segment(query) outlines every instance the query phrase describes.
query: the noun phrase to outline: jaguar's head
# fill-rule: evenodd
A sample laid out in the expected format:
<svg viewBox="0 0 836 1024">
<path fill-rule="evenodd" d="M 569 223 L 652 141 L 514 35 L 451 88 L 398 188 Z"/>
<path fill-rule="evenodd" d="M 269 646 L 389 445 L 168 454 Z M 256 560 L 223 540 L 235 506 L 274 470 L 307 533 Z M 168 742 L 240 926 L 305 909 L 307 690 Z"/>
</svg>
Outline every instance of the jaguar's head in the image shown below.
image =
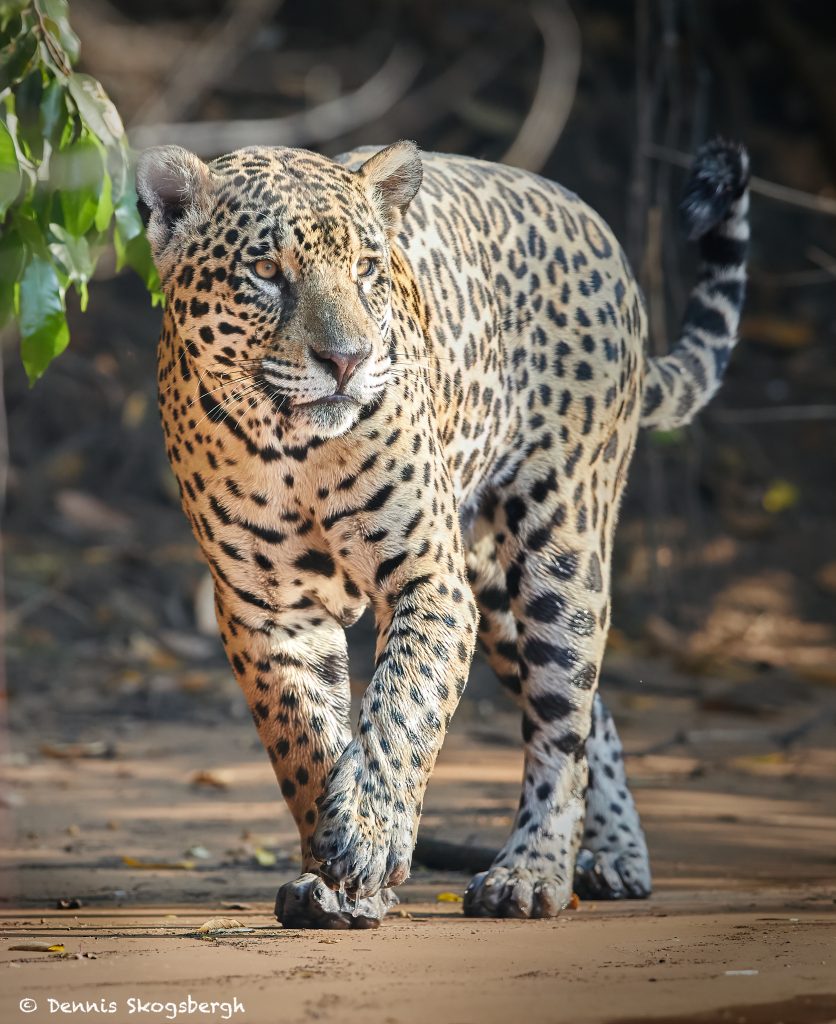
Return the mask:
<svg viewBox="0 0 836 1024">
<path fill-rule="evenodd" d="M 399 142 L 375 153 L 355 171 L 309 151 L 278 148 L 247 148 L 207 163 L 176 145 L 143 152 L 137 167 L 138 204 L 166 296 L 172 332 L 205 391 L 220 394 L 229 413 L 268 403 L 274 415 L 309 433 L 325 437 L 341 435 L 356 423 L 363 408 L 380 398 L 389 378 L 392 274 L 390 243 L 423 178 L 420 157 L 413 143 Z"/>
</svg>

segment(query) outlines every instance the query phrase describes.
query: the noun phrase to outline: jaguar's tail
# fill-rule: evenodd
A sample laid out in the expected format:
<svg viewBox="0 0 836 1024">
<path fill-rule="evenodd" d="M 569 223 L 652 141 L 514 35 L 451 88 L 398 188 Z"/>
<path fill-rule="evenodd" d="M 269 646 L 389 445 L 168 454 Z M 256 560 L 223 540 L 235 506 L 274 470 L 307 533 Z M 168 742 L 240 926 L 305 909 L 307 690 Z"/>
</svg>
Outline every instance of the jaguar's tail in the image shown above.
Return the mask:
<svg viewBox="0 0 836 1024">
<path fill-rule="evenodd" d="M 746 284 L 746 258 L 749 235 L 748 213 L 749 197 L 748 192 L 749 164 L 747 152 L 742 146 L 718 139 L 704 145 L 697 153 L 687 184 L 681 207 L 682 220 L 689 239 L 699 241 L 700 264 L 698 278 L 685 313 L 680 337 L 669 355 L 647 359 L 641 426 L 667 430 L 688 423 L 698 411 L 708 403 L 718 389 L 736 340 Z"/>
</svg>

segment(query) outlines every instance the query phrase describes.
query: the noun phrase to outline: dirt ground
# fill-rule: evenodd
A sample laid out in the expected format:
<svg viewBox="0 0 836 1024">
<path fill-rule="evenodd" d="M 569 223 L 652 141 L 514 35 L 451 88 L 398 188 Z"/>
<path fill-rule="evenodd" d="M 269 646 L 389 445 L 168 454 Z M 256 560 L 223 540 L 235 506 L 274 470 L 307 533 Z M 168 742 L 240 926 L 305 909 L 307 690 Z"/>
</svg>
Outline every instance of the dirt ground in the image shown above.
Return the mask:
<svg viewBox="0 0 836 1024">
<path fill-rule="evenodd" d="M 201 717 L 195 695 L 195 714 L 74 722 L 70 747 L 60 718 L 21 697 L 14 704 L 18 726 L 6 769 L 11 841 L 2 858 L 0 1021 L 72 1019 L 242 1021 L 258 1024 L 301 1021 L 463 1024 L 519 1021 L 570 1024 L 641 1021 L 815 1024 L 836 1020 L 836 828 L 832 782 L 836 766 L 836 694 L 830 687 L 786 683 L 768 673 L 731 681 L 678 676 L 661 663 L 610 656 L 605 689 L 626 741 L 629 771 L 649 837 L 657 889 L 650 901 L 616 904 L 585 902 L 551 922 L 468 920 L 454 900 L 465 890 L 467 875 L 414 868 L 399 909 L 378 931 L 308 932 L 281 929 L 271 915 L 275 890 L 298 872 L 293 825 L 250 723 L 237 714 L 238 696 L 229 689 L 227 716 Z M 512 819 L 521 767 L 516 716 L 499 702 L 477 671 L 474 693 L 460 708 L 428 792 L 423 833 L 468 844 L 499 845 Z M 209 939 L 194 934 L 203 922 L 217 916 L 232 917 L 248 930 Z M 63 943 L 65 955 L 9 949 L 24 942 Z M 159 1004 L 187 1000 L 233 1004 L 189 1012 Z M 59 899 L 81 899 L 82 908 L 57 910 Z M 86 1013 L 65 1003 L 94 1002 Z"/>
<path fill-rule="evenodd" d="M 614 623 L 602 686 L 627 747 L 630 777 L 648 834 L 657 888 L 646 903 L 585 903 L 550 922 L 468 921 L 457 902 L 470 876 L 415 866 L 398 909 L 376 932 L 284 932 L 272 916 L 275 891 L 299 871 L 293 825 L 211 627 L 211 597 L 167 464 L 154 405 L 154 344 L 160 320 L 138 279 L 101 273 L 84 316 L 71 307 L 72 345 L 31 392 L 13 349 L 4 354 L 11 466 L 3 525 L 10 750 L 0 737 L 0 1024 L 73 1020 L 362 1024 L 630 1024 L 822 1024 L 836 1020 L 836 590 L 833 237 L 830 218 L 754 195 L 751 282 L 741 340 L 720 395 L 690 432 L 643 438 L 634 465 L 617 541 Z M 584 60 L 572 117 L 542 172 L 579 192 L 607 218 L 647 279 L 654 262 L 642 248 L 644 222 L 662 231 L 651 308 L 671 314 L 655 345 L 673 336 L 692 274 L 672 216 L 681 178 L 662 163 L 640 160 L 633 91 L 642 76 L 654 82 L 649 140 L 687 150 L 709 131 L 747 140 L 758 176 L 831 198 L 836 165 L 832 4 L 690 4 L 673 64 L 670 34 L 655 14 L 641 70 L 633 10 L 672 11 L 677 5 L 576 2 Z M 328 153 L 411 136 L 425 148 L 501 159 L 529 108 L 541 62 L 541 44 L 525 5 L 452 0 L 340 4 L 288 0 L 188 114 L 198 119 L 288 115 L 369 79 L 397 42 L 424 61 L 417 89 L 353 135 L 312 142 Z M 422 835 L 498 848 L 510 825 L 520 789 L 519 722 L 478 663 L 427 795 Z M 218 1 L 72 2 L 87 71 L 103 81 L 128 120 L 164 87 L 186 41 L 201 40 Z M 368 629 L 351 650 L 357 693 L 370 670 Z M 245 930 L 208 939 L 196 929 L 218 915 L 236 919 Z M 32 942 L 64 944 L 64 954 L 10 949 Z M 188 1000 L 239 1004 L 189 1010 Z"/>
</svg>

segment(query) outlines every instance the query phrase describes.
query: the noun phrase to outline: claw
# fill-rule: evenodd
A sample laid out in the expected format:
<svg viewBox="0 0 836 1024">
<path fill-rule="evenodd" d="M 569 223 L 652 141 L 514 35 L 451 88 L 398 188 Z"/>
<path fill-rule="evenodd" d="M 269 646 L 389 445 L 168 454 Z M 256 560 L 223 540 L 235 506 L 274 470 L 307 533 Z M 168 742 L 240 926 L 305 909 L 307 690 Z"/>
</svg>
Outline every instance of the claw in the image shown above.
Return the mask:
<svg viewBox="0 0 836 1024">
<path fill-rule="evenodd" d="M 579 896 L 589 899 L 645 899 L 652 893 L 651 873 L 645 850 L 594 851 L 584 848 L 579 854 L 576 862 L 574 886 Z"/>
<path fill-rule="evenodd" d="M 464 915 L 476 917 L 521 918 L 555 918 L 568 903 L 571 896 L 571 888 L 558 878 L 540 877 L 534 872 L 525 868 L 512 868 L 501 866 L 496 866 L 475 876 L 464 895 Z"/>
<path fill-rule="evenodd" d="M 282 885 L 276 897 L 275 915 L 285 928 L 308 928 L 323 929 L 376 928 L 389 909 L 400 902 L 394 892 L 386 889 L 366 898 L 354 897 L 353 906 L 349 906 L 345 893 L 330 889 L 320 876 L 308 872 L 296 880 Z"/>
</svg>

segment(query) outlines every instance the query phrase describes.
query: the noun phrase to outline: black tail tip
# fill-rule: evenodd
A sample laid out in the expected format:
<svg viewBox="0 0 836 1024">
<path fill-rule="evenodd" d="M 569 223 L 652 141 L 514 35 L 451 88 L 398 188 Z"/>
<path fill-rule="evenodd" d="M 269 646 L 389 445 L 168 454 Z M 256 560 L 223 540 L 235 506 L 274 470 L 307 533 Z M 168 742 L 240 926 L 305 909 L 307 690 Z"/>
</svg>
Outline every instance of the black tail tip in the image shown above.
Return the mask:
<svg viewBox="0 0 836 1024">
<path fill-rule="evenodd" d="M 740 144 L 717 138 L 705 144 L 698 150 L 686 184 L 680 210 L 683 225 L 688 238 L 692 240 L 699 239 L 725 219 L 734 201 L 742 195 L 746 188 L 749 178 L 749 159 L 746 149 Z"/>
</svg>

